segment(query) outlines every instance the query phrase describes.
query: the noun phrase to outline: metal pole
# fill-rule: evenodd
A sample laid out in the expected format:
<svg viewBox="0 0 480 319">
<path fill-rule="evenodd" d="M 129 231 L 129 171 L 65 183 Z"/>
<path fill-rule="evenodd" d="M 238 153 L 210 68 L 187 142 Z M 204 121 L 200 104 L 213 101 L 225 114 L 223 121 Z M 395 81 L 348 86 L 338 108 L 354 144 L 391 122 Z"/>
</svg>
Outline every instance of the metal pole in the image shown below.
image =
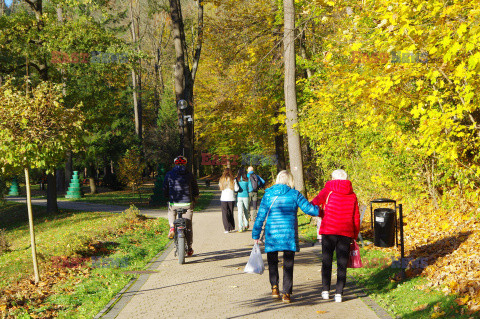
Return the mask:
<svg viewBox="0 0 480 319">
<path fill-rule="evenodd" d="M 373 221 L 373 209 L 372 211 L 373 207 L 371 206 L 373 206 L 372 202 L 370 202 L 371 214 L 371 226 L 372 230 L 374 228 L 373 224 L 374 226 Z"/>
<path fill-rule="evenodd" d="M 405 269 L 403 266 L 404 256 L 404 240 L 403 221 L 403 209 L 402 204 L 399 204 L 400 224 L 400 235 L 401 255 L 401 274 L 402 280 L 406 278 Z"/>
<path fill-rule="evenodd" d="M 185 156 L 185 151 L 184 140 L 185 136 L 184 138 L 185 132 L 184 133 L 185 129 L 185 124 L 184 120 L 183 111 L 182 112 L 182 124 L 183 122 L 182 129 L 182 156 Z"/>
<path fill-rule="evenodd" d="M 394 206 L 395 212 L 395 219 L 394 223 L 395 229 L 395 247 L 398 247 L 398 225 L 397 210 L 397 206 L 395 202 Z"/>
</svg>

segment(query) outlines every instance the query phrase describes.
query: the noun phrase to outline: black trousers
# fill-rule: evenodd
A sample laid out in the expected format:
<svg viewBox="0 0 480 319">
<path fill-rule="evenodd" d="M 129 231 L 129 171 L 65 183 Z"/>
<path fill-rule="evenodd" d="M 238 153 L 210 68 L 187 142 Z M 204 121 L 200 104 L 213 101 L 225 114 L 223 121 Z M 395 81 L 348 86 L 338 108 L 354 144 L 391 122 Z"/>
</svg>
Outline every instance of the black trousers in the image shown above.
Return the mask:
<svg viewBox="0 0 480 319">
<path fill-rule="evenodd" d="M 283 251 L 283 294 L 291 294 L 293 285 L 293 271 L 295 251 Z M 269 276 L 270 282 L 272 287 L 276 285 L 278 286 L 279 281 L 278 262 L 278 252 L 267 252 L 267 258 L 269 270 Z"/>
<path fill-rule="evenodd" d="M 222 214 L 222 218 L 225 231 L 230 231 L 235 230 L 234 209 L 235 202 L 233 201 L 221 201 Z"/>
<path fill-rule="evenodd" d="M 339 235 L 322 235 L 322 281 L 323 291 L 330 291 L 333 256 L 333 252 L 336 251 L 337 261 L 337 273 L 336 294 L 342 294 L 346 282 L 347 264 L 349 259 L 350 245 L 352 238 Z"/>
</svg>

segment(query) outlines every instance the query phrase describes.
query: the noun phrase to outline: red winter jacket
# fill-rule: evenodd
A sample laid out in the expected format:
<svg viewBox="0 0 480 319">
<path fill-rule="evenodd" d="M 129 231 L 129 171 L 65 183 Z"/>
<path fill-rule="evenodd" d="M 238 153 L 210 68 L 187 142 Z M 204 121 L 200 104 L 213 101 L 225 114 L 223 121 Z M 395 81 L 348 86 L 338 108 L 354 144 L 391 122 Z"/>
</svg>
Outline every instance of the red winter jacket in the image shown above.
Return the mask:
<svg viewBox="0 0 480 319">
<path fill-rule="evenodd" d="M 332 235 L 341 235 L 357 239 L 360 228 L 360 218 L 357 198 L 352 187 L 351 181 L 347 180 L 331 180 L 326 182 L 325 186 L 313 200 L 312 204 L 319 206 L 323 206 L 324 210 L 319 214 L 322 219 L 319 234 Z M 325 203 L 328 196 L 328 201 L 325 206 Z"/>
</svg>

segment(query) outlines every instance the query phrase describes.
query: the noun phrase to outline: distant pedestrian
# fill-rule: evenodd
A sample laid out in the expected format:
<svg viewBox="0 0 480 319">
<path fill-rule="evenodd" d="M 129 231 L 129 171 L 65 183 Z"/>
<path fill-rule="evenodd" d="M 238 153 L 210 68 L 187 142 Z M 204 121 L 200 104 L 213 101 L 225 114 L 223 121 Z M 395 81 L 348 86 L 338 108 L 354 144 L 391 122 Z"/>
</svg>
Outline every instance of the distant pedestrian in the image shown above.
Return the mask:
<svg viewBox="0 0 480 319">
<path fill-rule="evenodd" d="M 347 266 L 350 250 L 350 243 L 358 237 L 360 226 L 360 218 L 357 198 L 353 190 L 351 182 L 347 178 L 347 173 L 343 170 L 339 169 L 332 172 L 332 180 L 326 182 L 325 186 L 313 200 L 311 204 L 322 206 L 321 214 L 322 220 L 319 232 L 322 236 L 322 299 L 329 299 L 329 295 L 331 280 L 333 253 L 336 250 L 337 262 L 337 279 L 335 297 L 335 302 L 342 302 L 343 290 L 346 282 Z"/>
<path fill-rule="evenodd" d="M 257 208 L 258 190 L 264 186 L 265 182 L 261 177 L 254 173 L 254 168 L 250 165 L 247 170 L 248 171 L 247 175 L 248 181 L 249 201 L 252 207 L 251 206 L 250 215 L 250 221 L 253 222 L 255 221 L 257 214 Z"/>
<path fill-rule="evenodd" d="M 319 216 L 319 208 L 309 203 L 308 201 L 301 193 L 294 189 L 294 181 L 291 173 L 284 170 L 277 175 L 276 184 L 266 190 L 261 202 L 257 217 L 252 230 L 252 237 L 257 244 L 265 221 L 265 251 L 267 255 L 269 274 L 269 278 L 272 290 L 272 297 L 279 299 L 280 295 L 278 286 L 279 282 L 278 262 L 278 252 L 283 250 L 283 292 L 282 301 L 288 303 L 291 301 L 290 297 L 292 293 L 293 281 L 293 269 L 295 252 L 299 252 L 298 228 L 297 211 L 299 207 L 306 214 L 313 216 Z"/>
<path fill-rule="evenodd" d="M 248 180 L 247 175 L 245 170 L 242 166 L 238 171 L 237 176 L 235 180 L 235 190 L 237 193 L 237 197 L 238 219 L 239 227 L 238 231 L 242 232 L 248 229 L 249 227 L 248 221 L 249 217 L 249 203 L 248 184 Z"/>
<path fill-rule="evenodd" d="M 235 222 L 233 213 L 234 209 L 235 200 L 234 185 L 234 178 L 231 172 L 231 168 L 226 168 L 223 173 L 219 181 L 219 187 L 222 192 L 220 197 L 222 212 L 222 216 L 225 233 L 235 230 Z"/>
</svg>

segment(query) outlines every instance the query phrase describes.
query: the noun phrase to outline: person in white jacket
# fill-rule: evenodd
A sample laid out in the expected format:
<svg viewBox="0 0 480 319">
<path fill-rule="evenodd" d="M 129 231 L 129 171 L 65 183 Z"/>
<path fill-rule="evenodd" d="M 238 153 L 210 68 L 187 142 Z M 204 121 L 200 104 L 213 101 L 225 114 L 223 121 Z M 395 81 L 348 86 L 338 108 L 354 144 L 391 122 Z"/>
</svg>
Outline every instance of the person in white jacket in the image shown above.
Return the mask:
<svg viewBox="0 0 480 319">
<path fill-rule="evenodd" d="M 219 181 L 219 187 L 222 192 L 220 197 L 222 212 L 222 216 L 225 232 L 228 233 L 235 230 L 235 222 L 233 213 L 235 204 L 234 179 L 230 168 L 226 168 L 223 173 Z"/>
</svg>

